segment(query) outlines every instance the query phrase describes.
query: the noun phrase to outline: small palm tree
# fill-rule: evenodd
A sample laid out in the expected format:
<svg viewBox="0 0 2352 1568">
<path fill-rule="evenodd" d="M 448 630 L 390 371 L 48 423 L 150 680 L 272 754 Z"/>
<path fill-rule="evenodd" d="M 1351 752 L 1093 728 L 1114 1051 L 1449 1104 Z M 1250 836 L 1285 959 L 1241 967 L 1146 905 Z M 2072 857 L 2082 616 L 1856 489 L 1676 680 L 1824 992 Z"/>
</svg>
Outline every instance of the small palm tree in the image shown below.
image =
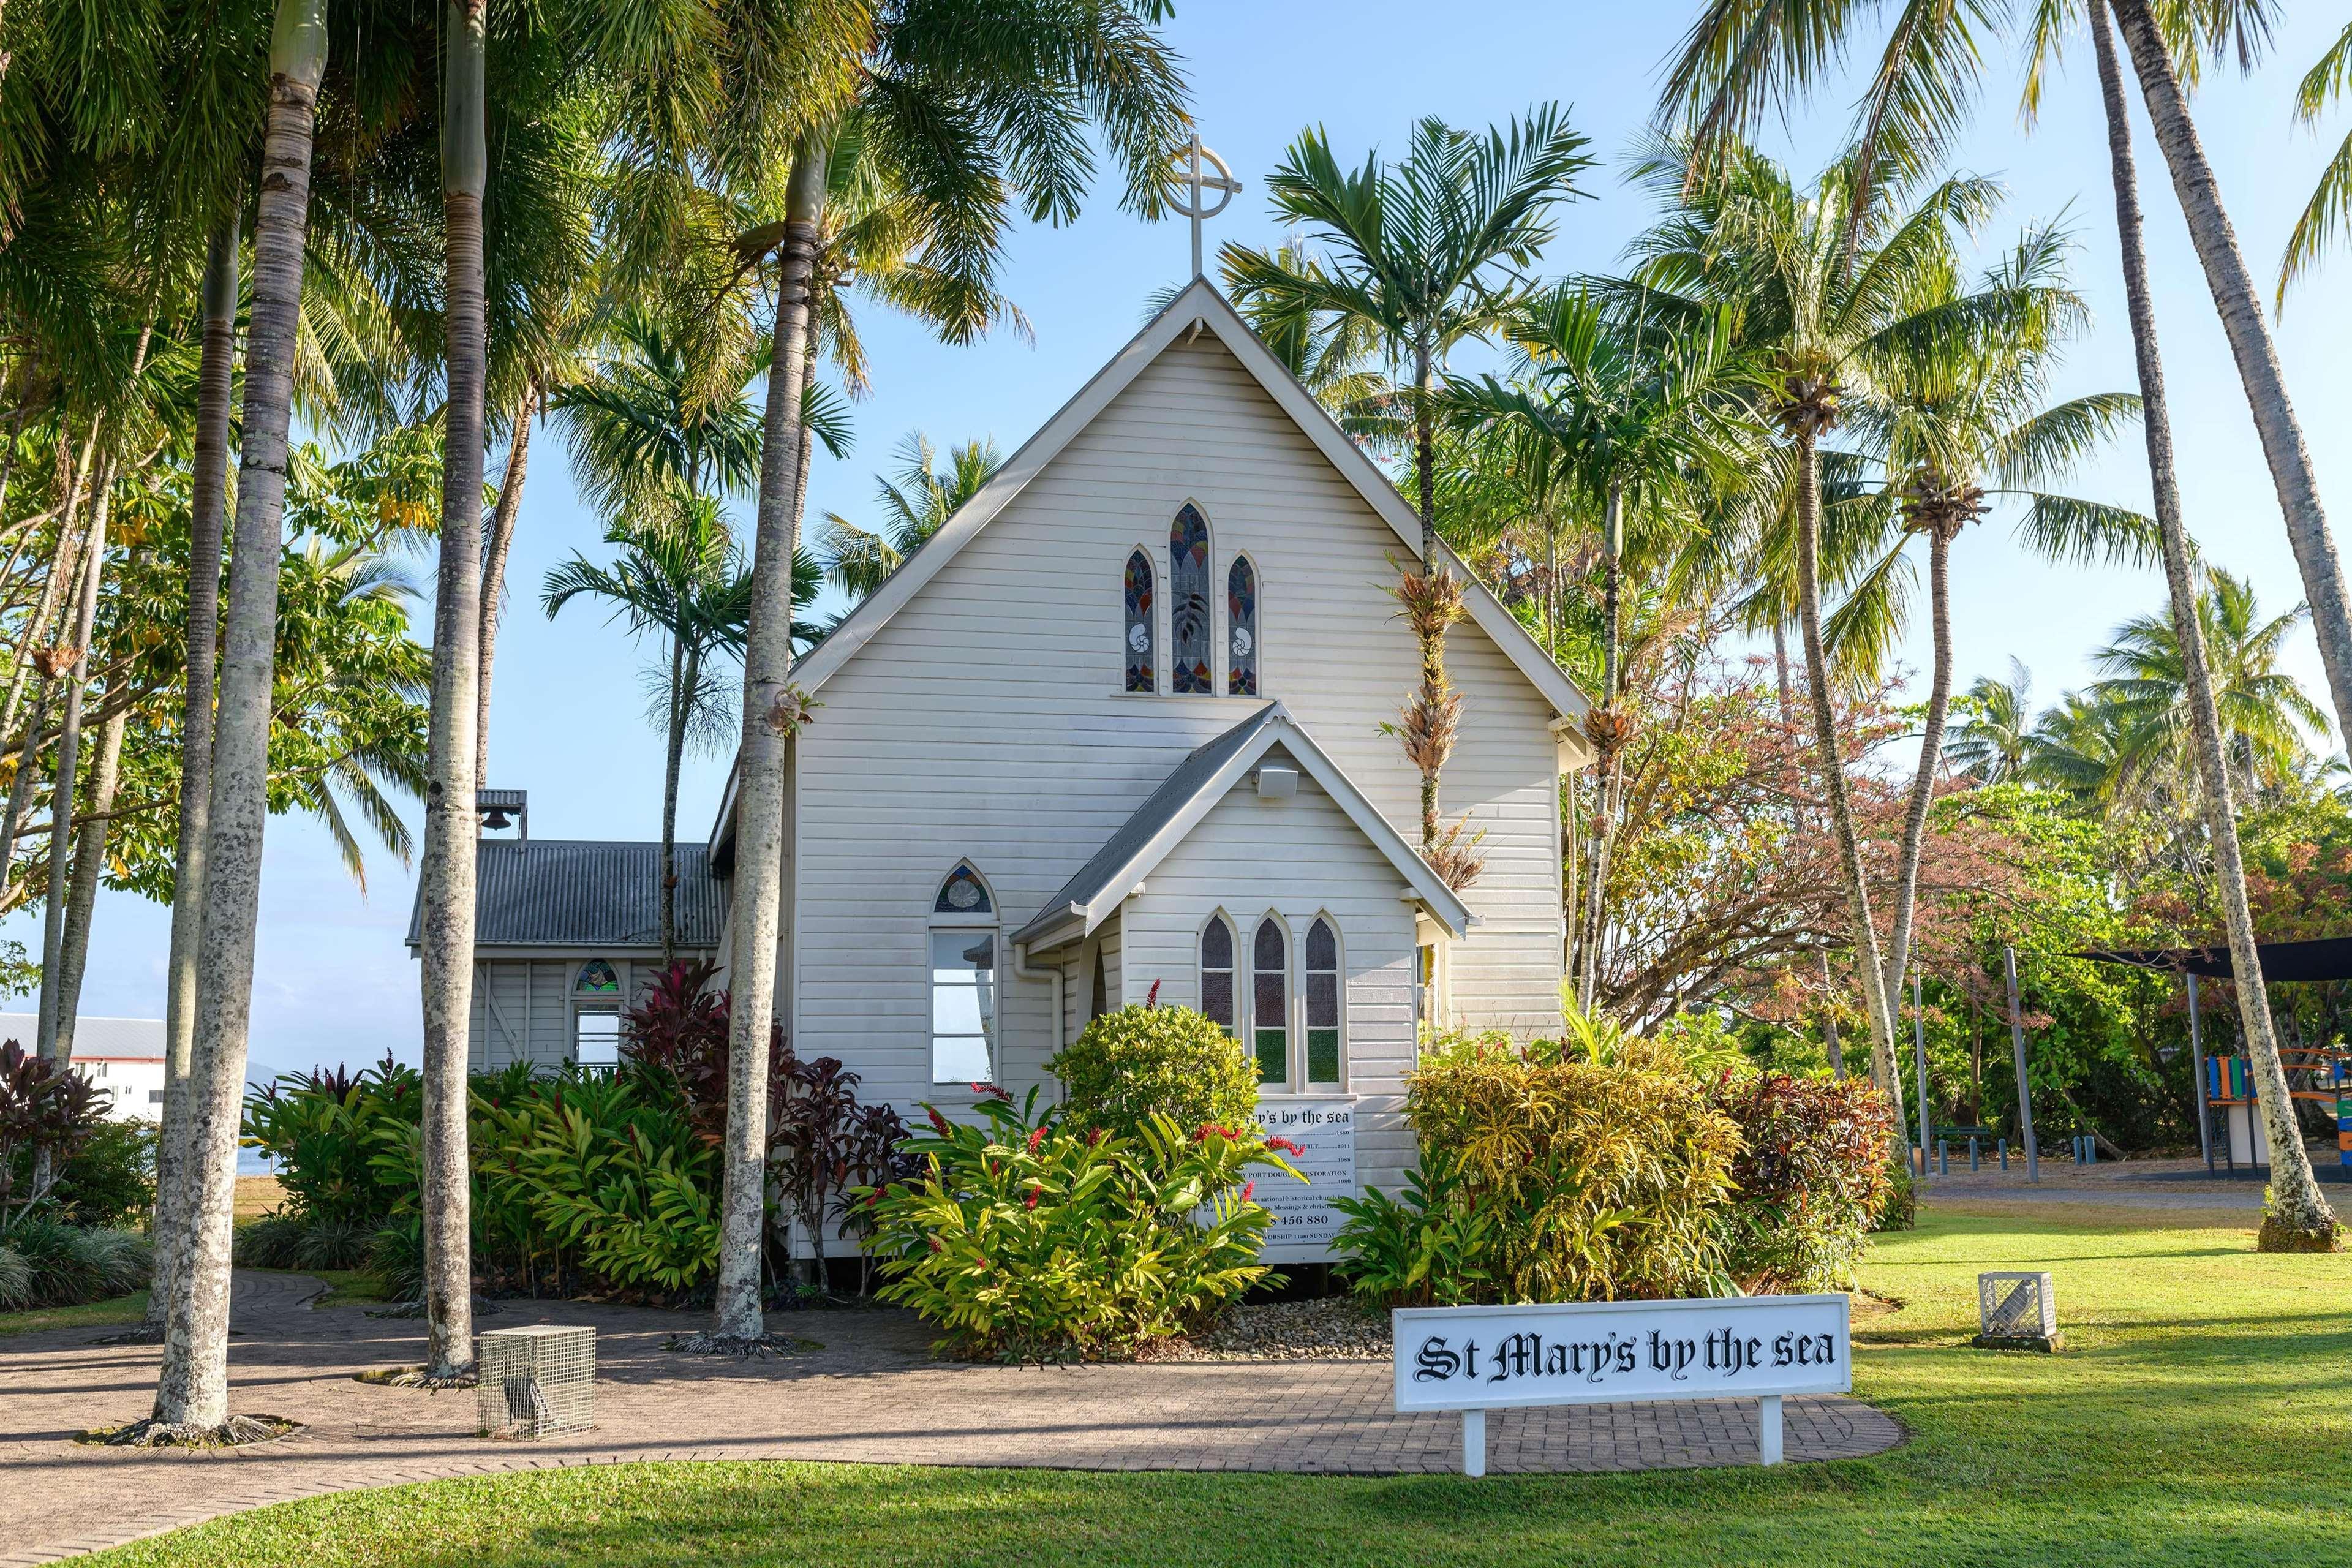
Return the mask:
<svg viewBox="0 0 2352 1568">
<path fill-rule="evenodd" d="M 1422 848 L 1425 857 L 1439 850 L 1438 781 L 1459 715 L 1460 697 L 1449 688 L 1442 658 L 1445 630 L 1461 614 L 1460 593 L 1438 563 L 1436 485 L 1438 392 L 1447 356 L 1463 342 L 1499 331 L 1523 290 L 1522 279 L 1553 234 L 1553 210 L 1578 195 L 1574 180 L 1591 162 L 1558 105 L 1544 105 L 1480 138 L 1430 117 L 1417 123 L 1406 157 L 1391 168 L 1372 153 L 1359 172 L 1343 171 L 1320 129 L 1302 134 L 1267 181 L 1276 216 L 1305 228 L 1324 251 L 1318 258 L 1296 246 L 1276 255 L 1229 243 L 1219 256 L 1237 304 L 1301 356 L 1319 341 L 1347 350 L 1360 332 L 1379 341 L 1410 429 L 1414 495 L 1422 526 L 1419 577 L 1400 589 L 1404 612 L 1421 645 L 1423 677 L 1400 725 L 1407 751 L 1422 773 Z"/>
<path fill-rule="evenodd" d="M 686 496 L 665 523 L 624 520 L 606 535 L 619 552 L 611 566 L 595 564 L 579 554 L 550 570 L 542 586 L 542 606 L 551 619 L 571 600 L 584 594 L 604 600 L 635 637 L 656 636 L 664 642 L 660 664 L 648 668 L 649 719 L 663 727 L 666 740 L 658 925 L 665 963 L 674 956 L 677 940 L 675 847 L 677 798 L 683 757 L 689 744 L 723 745 L 732 732 L 735 688 L 725 673 L 726 660 L 741 658 L 749 610 L 750 581 L 714 499 Z M 804 605 L 814 595 L 814 563 L 807 562 L 796 576 L 796 602 Z M 795 634 L 813 637 L 814 629 L 798 624 Z"/>
<path fill-rule="evenodd" d="M 898 448 L 898 466 L 894 476 L 877 476 L 876 500 L 883 519 L 876 529 L 863 529 L 836 513 L 826 513 L 824 563 L 826 578 L 856 602 L 871 594 L 995 475 L 1005 460 L 992 439 L 974 438 L 950 449 L 944 468 L 929 438 L 919 431 L 908 435 Z"/>
<path fill-rule="evenodd" d="M 1953 705 L 1960 718 L 1953 727 L 1948 754 L 1961 774 L 1987 784 L 2006 783 L 2021 775 L 2032 750 L 2032 674 L 2021 661 L 2011 658 L 2008 679 L 1980 676 Z"/>
<path fill-rule="evenodd" d="M 2265 619 L 2249 582 L 2215 569 L 2197 605 L 2232 784 L 2251 797 L 2297 780 L 2312 758 L 2307 734 L 2327 735 L 2327 714 L 2279 664 L 2285 642 L 2308 616 L 2305 605 Z M 2137 616 L 2118 627 L 2110 643 L 2094 657 L 2106 677 L 2093 689 L 2096 700 L 2114 708 L 2138 752 L 2168 768 L 2186 788 L 2195 783 L 2188 682 L 2179 640 L 2168 616 Z"/>
</svg>

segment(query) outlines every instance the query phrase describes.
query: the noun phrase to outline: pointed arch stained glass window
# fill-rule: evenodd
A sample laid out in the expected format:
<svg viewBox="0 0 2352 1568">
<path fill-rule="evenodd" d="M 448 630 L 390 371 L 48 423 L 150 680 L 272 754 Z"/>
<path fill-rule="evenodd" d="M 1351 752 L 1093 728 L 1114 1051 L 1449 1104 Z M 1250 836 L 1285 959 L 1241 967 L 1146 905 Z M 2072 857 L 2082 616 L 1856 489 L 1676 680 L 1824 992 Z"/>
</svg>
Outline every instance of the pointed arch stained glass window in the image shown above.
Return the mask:
<svg viewBox="0 0 2352 1568">
<path fill-rule="evenodd" d="M 1336 931 L 1327 919 L 1318 918 L 1309 928 L 1306 939 L 1304 973 L 1307 1081 L 1312 1086 L 1337 1085 L 1340 1082 L 1341 979 Z"/>
<path fill-rule="evenodd" d="M 1154 645 L 1154 574 L 1150 559 L 1139 548 L 1128 558 L 1124 577 L 1125 691 L 1149 693 L 1156 688 L 1156 652 Z"/>
<path fill-rule="evenodd" d="M 1289 1079 L 1288 1021 L 1287 931 L 1271 914 L 1257 926 L 1253 940 L 1252 1024 L 1254 1054 L 1265 1085 L 1286 1086 Z"/>
<path fill-rule="evenodd" d="M 617 995 L 621 988 L 615 971 L 610 963 L 601 959 L 591 961 L 582 967 L 575 984 L 575 993 L 583 994 Z"/>
<path fill-rule="evenodd" d="M 934 913 L 975 916 L 993 912 L 986 887 L 969 865 L 959 864 L 944 879 L 935 899 Z"/>
<path fill-rule="evenodd" d="M 1207 523 L 1196 509 L 1188 502 L 1177 514 L 1171 530 L 1171 620 L 1172 658 L 1171 689 L 1176 693 L 1213 694 L 1211 646 L 1210 544 Z"/>
<path fill-rule="evenodd" d="M 1234 976 L 1234 942 L 1232 930 L 1222 916 L 1213 917 L 1202 931 L 1200 954 L 1201 1011 L 1229 1035 L 1236 1033 Z"/>
<path fill-rule="evenodd" d="M 1228 689 L 1233 696 L 1258 696 L 1257 624 L 1257 587 L 1253 564 L 1244 557 L 1235 557 L 1228 572 L 1228 618 L 1229 638 Z"/>
</svg>

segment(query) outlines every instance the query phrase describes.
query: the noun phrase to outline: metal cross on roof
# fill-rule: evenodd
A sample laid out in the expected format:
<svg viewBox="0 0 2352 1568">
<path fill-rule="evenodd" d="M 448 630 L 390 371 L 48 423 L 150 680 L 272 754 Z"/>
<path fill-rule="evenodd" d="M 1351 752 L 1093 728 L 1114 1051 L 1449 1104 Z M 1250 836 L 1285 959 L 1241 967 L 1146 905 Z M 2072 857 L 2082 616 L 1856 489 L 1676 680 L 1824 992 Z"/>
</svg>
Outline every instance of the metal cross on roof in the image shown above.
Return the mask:
<svg viewBox="0 0 2352 1568">
<path fill-rule="evenodd" d="M 1174 205 L 1175 211 L 1190 218 L 1192 271 L 1195 278 L 1203 275 L 1202 222 L 1222 213 L 1243 185 L 1218 154 L 1204 146 L 1196 133 L 1172 156 L 1184 190 Z M 1204 205 L 1206 192 L 1219 193 L 1215 206 Z M 1203 175 L 1204 161 L 1214 172 Z"/>
</svg>

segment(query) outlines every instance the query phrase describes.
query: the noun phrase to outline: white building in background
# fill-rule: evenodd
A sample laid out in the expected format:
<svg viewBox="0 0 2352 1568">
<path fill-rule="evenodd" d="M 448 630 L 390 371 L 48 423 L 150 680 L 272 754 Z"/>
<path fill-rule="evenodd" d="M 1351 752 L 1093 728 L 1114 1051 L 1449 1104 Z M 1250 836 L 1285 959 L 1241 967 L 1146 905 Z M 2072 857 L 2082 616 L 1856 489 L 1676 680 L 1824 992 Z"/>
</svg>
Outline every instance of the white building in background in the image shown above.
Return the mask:
<svg viewBox="0 0 2352 1568">
<path fill-rule="evenodd" d="M 1418 650 L 1392 590 L 1422 544 L 1414 510 L 1211 286 L 1197 279 L 793 672 L 820 706 L 790 749 L 775 1015 L 803 1056 L 834 1056 L 862 1077 L 861 1097 L 968 1110 L 984 1079 L 1019 1094 L 1047 1080 L 1045 1062 L 1096 1015 L 1151 998 L 1199 1008 L 1242 1040 L 1261 1068 L 1261 1120 L 1309 1143 L 1317 1193 L 1397 1184 L 1413 1154 L 1400 1105 L 1421 1022 L 1536 1037 L 1560 1029 L 1564 932 L 1561 776 L 1591 760 L 1581 726 L 1591 704 L 1507 609 L 1448 554 L 1468 616 L 1447 637 L 1447 667 L 1465 702 L 1439 805 L 1486 862 L 1466 889 L 1451 890 L 1418 855 L 1420 776 L 1388 730 L 1418 679 Z M 476 1068 L 612 1061 L 620 1013 L 657 964 L 654 845 L 483 840 L 471 1058 Z M 739 836 L 732 781 L 706 845 L 678 848 L 680 954 L 730 963 L 725 919 Z M 1270 1256 L 1324 1257 L 1316 1215 L 1284 1216 Z M 521 793 L 485 792 L 486 826 L 506 827 Z"/>
<path fill-rule="evenodd" d="M 108 1101 L 110 1120 L 157 1121 L 162 1119 L 164 1081 L 165 1025 L 163 1019 L 79 1016 L 76 1021 L 72 1063 Z M 15 1040 L 31 1051 L 37 1037 L 37 1015 L 26 1012 L 0 1012 L 0 1040 Z"/>
</svg>

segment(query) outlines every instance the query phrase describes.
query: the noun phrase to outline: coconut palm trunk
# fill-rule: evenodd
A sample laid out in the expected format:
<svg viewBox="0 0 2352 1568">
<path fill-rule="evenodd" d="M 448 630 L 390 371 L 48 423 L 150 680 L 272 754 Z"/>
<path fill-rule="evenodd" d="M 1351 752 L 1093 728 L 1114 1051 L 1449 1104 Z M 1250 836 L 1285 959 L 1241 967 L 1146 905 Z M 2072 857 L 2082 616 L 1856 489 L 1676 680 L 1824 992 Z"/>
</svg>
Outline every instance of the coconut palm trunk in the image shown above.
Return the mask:
<svg viewBox="0 0 2352 1568">
<path fill-rule="evenodd" d="M 478 666 L 475 745 L 475 780 L 478 790 L 485 785 L 488 772 L 488 740 L 495 651 L 501 614 L 505 574 L 527 475 L 532 421 L 540 405 L 540 391 L 534 383 L 516 410 L 503 477 L 489 526 L 479 593 Z"/>
<path fill-rule="evenodd" d="M 764 425 L 745 661 L 743 726 L 738 763 L 737 865 L 730 917 L 730 1038 L 720 1243 L 712 1341 L 722 1347 L 757 1344 L 764 1335 L 761 1291 L 767 1142 L 767 1079 L 781 914 L 783 815 L 788 747 L 801 714 L 799 699 L 791 689 L 793 557 L 797 548 L 793 511 L 801 480 L 803 396 L 814 260 L 824 215 L 831 132 L 822 130 L 805 137 L 796 153 L 788 187 Z"/>
<path fill-rule="evenodd" d="M 2194 567 L 2175 470 L 2162 367 L 2158 345 L 2128 115 L 2104 0 L 2089 0 L 2089 21 L 2096 52 L 2107 128 L 2121 256 L 2141 391 L 2144 429 L 2172 613 L 2189 696 L 2196 752 L 2223 909 L 2242 1025 L 2253 1068 L 2271 1145 L 2270 1204 L 2259 1236 L 2263 1250 L 2337 1250 L 2343 1247 L 2342 1229 L 2319 1188 L 2305 1152 L 2274 1035 L 2256 943 L 2213 685 L 2198 613 Z"/>
<path fill-rule="evenodd" d="M 83 717 L 89 680 L 89 646 L 93 637 L 102 574 L 113 478 L 113 463 L 102 458 L 94 478 L 89 525 L 73 630 L 74 659 L 67 675 L 51 800 L 47 902 L 45 906 L 41 995 L 38 1016 L 38 1055 L 46 1059 L 70 1059 L 73 1025 L 62 1005 L 62 963 L 69 892 L 70 847 Z"/>
<path fill-rule="evenodd" d="M 677 943 L 675 847 L 677 809 L 691 693 L 699 679 L 698 658 L 689 660 L 683 637 L 673 632 L 671 641 L 667 723 L 666 740 L 658 897 L 659 936 L 665 967 L 674 960 Z"/>
<path fill-rule="evenodd" d="M 210 236 L 203 289 L 204 326 L 194 458 L 177 846 L 167 978 L 164 1102 L 157 1153 L 156 1194 L 152 1212 L 153 1263 L 147 1327 L 160 1333 L 178 1267 L 187 1142 L 197 957 L 205 889 L 205 851 L 209 813 L 221 562 L 226 516 L 229 426 L 238 298 L 239 216 L 232 211 Z"/>
<path fill-rule="evenodd" d="M 1923 725 L 1919 760 L 1911 788 L 1901 845 L 1897 888 L 1886 954 L 1885 994 L 1900 999 L 1912 942 L 1927 822 L 1941 765 L 1941 747 L 1948 711 L 1953 664 L 1948 591 L 1948 552 L 1953 535 L 1950 527 L 1939 518 L 1927 526 L 1933 660 L 1930 692 Z"/>
<path fill-rule="evenodd" d="M 2289 397 L 2263 309 L 2186 104 L 2173 62 L 2147 0 L 2116 0 L 2114 11 L 2137 73 L 2155 137 L 2163 153 L 2232 353 L 2262 444 L 2305 590 L 2341 733 L 2352 737 L 2352 606 L 2304 436 Z"/>
<path fill-rule="evenodd" d="M 325 0 L 281 0 L 271 41 L 269 102 L 257 212 L 234 550 L 223 634 L 205 864 L 205 911 L 197 967 L 197 1002 L 179 1268 L 168 1310 L 162 1369 L 152 1417 L 123 1433 L 121 1440 L 144 1443 L 236 1440 L 262 1434 L 229 1416 L 226 1363 L 235 1167 L 243 1100 L 262 853 L 268 810 L 268 761 L 292 380 L 298 346 L 313 130 L 328 47 Z"/>
<path fill-rule="evenodd" d="M 70 1061 L 74 1047 L 74 1026 L 85 975 L 97 893 L 104 873 L 107 847 L 119 778 L 127 715 L 118 710 L 102 720 L 90 785 L 89 810 L 78 827 L 72 858 L 71 880 L 58 966 L 58 1058 Z"/>
<path fill-rule="evenodd" d="M 1855 956 L 1871 1036 L 1874 1076 L 1895 1109 L 1894 1139 L 1903 1139 L 1903 1093 L 1885 985 L 1885 973 L 1871 910 L 1866 869 L 1863 862 L 1838 742 L 1822 626 L 1819 574 L 1820 526 L 1820 479 L 1816 429 L 1810 417 L 1798 427 L 1797 559 L 1800 624 L 1815 743 L 1832 832 L 1846 881 Z"/>
<path fill-rule="evenodd" d="M 423 1064 L 422 1170 L 427 1352 L 423 1379 L 437 1386 L 470 1381 L 475 1364 L 471 1324 L 470 1173 L 467 1125 L 478 826 L 475 766 L 481 601 L 484 381 L 487 357 L 482 223 L 487 172 L 484 88 L 486 67 L 485 0 L 452 0 L 447 13 L 445 112 L 443 117 L 446 395 L 425 826 L 420 873 Z"/>
</svg>

